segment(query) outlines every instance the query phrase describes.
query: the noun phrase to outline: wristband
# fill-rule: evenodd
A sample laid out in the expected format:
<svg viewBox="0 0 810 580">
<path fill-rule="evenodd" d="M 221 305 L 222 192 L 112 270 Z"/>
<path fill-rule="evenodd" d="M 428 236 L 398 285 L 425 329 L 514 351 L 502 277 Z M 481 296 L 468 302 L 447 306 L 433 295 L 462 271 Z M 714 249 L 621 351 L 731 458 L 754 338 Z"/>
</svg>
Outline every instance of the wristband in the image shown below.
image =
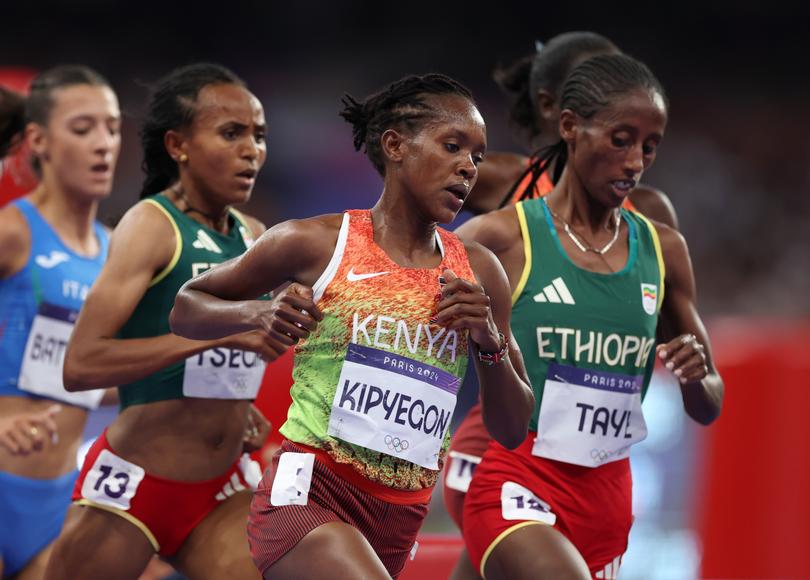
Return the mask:
<svg viewBox="0 0 810 580">
<path fill-rule="evenodd" d="M 503 360 L 508 355 L 508 344 L 503 333 L 499 332 L 500 349 L 495 352 L 490 352 L 478 351 L 478 359 L 482 364 L 490 366 L 497 364 Z"/>
</svg>

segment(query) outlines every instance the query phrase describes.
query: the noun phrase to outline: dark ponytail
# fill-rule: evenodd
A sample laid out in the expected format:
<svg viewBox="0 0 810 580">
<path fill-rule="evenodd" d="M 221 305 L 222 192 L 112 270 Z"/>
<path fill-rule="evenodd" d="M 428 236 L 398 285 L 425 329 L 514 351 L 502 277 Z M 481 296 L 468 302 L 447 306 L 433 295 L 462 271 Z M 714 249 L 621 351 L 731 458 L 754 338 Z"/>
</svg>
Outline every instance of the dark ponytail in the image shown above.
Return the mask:
<svg viewBox="0 0 810 580">
<path fill-rule="evenodd" d="M 527 176 L 531 174 L 531 179 L 521 193 L 519 201 L 524 201 L 533 198 L 536 185 L 541 176 L 556 161 L 553 174 L 550 176 L 552 183 L 557 183 L 567 161 L 567 145 L 561 138 L 560 140 L 535 152 L 531 157 L 532 161 L 529 166 L 519 177 L 501 201 L 498 207 L 502 208 L 506 206 L 512 198 Z"/>
<path fill-rule="evenodd" d="M 156 83 L 150 98 L 147 113 L 140 132 L 140 137 L 143 157 L 142 168 L 146 174 L 140 195 L 141 199 L 159 192 L 170 186 L 179 176 L 177 164 L 170 156 L 165 148 L 164 139 L 166 132 L 170 130 L 177 130 L 190 126 L 196 113 L 196 102 L 199 93 L 205 86 L 223 84 L 233 84 L 245 86 L 244 82 L 230 70 L 220 65 L 205 63 L 199 63 L 175 69 Z"/>
</svg>

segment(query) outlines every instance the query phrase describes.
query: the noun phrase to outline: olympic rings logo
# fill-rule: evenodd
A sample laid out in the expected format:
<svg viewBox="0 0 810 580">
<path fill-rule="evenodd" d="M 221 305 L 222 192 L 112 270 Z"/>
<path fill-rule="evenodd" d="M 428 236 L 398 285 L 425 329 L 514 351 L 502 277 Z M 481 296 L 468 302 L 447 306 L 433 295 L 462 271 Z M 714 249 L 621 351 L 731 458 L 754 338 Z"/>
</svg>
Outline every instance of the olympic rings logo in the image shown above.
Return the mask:
<svg viewBox="0 0 810 580">
<path fill-rule="evenodd" d="M 628 445 L 613 451 L 607 451 L 603 449 L 597 449 L 595 448 L 591 450 L 590 454 L 595 463 L 602 463 L 614 457 L 620 457 L 627 452 L 631 445 Z"/>
<path fill-rule="evenodd" d="M 389 449 L 398 452 L 398 453 L 408 449 L 409 445 L 409 441 L 390 435 L 386 435 L 384 440 Z"/>
<path fill-rule="evenodd" d="M 591 456 L 594 461 L 598 463 L 601 463 L 608 459 L 613 453 L 609 453 L 604 450 L 600 449 L 591 449 Z"/>
</svg>

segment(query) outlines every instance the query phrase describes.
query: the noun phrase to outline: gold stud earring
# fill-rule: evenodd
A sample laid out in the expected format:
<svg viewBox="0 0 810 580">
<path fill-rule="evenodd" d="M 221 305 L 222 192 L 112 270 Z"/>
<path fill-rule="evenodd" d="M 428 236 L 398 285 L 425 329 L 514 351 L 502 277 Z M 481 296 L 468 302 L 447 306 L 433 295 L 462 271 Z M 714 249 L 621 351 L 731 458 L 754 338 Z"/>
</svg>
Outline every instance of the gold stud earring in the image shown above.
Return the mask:
<svg viewBox="0 0 810 580">
<path fill-rule="evenodd" d="M 188 161 L 188 157 L 185 153 L 181 153 L 178 159 L 179 164 L 180 163 L 185 163 Z"/>
</svg>

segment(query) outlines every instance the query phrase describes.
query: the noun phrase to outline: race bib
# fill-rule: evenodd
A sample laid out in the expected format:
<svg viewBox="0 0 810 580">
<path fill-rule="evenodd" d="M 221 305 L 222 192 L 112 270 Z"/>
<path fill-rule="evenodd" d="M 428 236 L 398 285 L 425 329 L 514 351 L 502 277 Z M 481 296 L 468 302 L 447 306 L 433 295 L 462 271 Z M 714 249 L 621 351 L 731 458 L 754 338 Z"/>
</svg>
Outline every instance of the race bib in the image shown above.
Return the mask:
<svg viewBox="0 0 810 580">
<path fill-rule="evenodd" d="M 483 458 L 454 451 L 450 451 L 448 465 L 444 466 L 447 471 L 445 482 L 446 486 L 452 489 L 465 493 L 468 491 L 472 478 L 475 469 Z"/>
<path fill-rule="evenodd" d="M 145 474 L 144 469 L 117 456 L 107 449 L 102 449 L 83 481 L 81 492 L 83 498 L 92 502 L 124 510 L 129 510 L 131 499 L 135 496 L 137 489 Z"/>
<path fill-rule="evenodd" d="M 185 397 L 223 399 L 254 399 L 261 384 L 266 364 L 255 352 L 218 347 L 202 352 L 186 359 L 183 383 L 183 393 Z"/>
<path fill-rule="evenodd" d="M 501 493 L 502 513 L 503 520 L 531 520 L 541 522 L 550 525 L 555 525 L 557 515 L 552 512 L 549 504 L 536 496 L 533 492 L 523 486 L 511 481 L 503 482 Z"/>
<path fill-rule="evenodd" d="M 97 407 L 104 393 L 104 389 L 76 392 L 69 392 L 65 390 L 62 379 L 65 352 L 79 312 L 42 302 L 34 318 L 25 348 L 18 384 L 20 390 L 61 401 L 73 405 L 93 409 Z"/>
<path fill-rule="evenodd" d="M 315 458 L 314 454 L 308 453 L 285 452 L 281 454 L 272 485 L 270 502 L 272 506 L 291 505 L 306 505 L 308 501 L 308 494 L 310 489 Z"/>
<path fill-rule="evenodd" d="M 354 444 L 403 459 L 429 469 L 438 470 L 438 458 L 454 411 L 460 378 L 437 367 L 413 359 L 370 347 L 349 343 L 332 406 L 328 428 L 328 434 Z"/>
<path fill-rule="evenodd" d="M 549 367 L 544 388 L 542 403 L 538 419 L 538 434 L 532 450 L 533 455 L 589 467 L 594 467 L 627 457 L 631 446 L 644 440 L 647 435 L 646 423 L 641 410 L 641 392 L 644 375 L 632 376 L 598 370 L 583 369 L 552 363 Z"/>
</svg>

